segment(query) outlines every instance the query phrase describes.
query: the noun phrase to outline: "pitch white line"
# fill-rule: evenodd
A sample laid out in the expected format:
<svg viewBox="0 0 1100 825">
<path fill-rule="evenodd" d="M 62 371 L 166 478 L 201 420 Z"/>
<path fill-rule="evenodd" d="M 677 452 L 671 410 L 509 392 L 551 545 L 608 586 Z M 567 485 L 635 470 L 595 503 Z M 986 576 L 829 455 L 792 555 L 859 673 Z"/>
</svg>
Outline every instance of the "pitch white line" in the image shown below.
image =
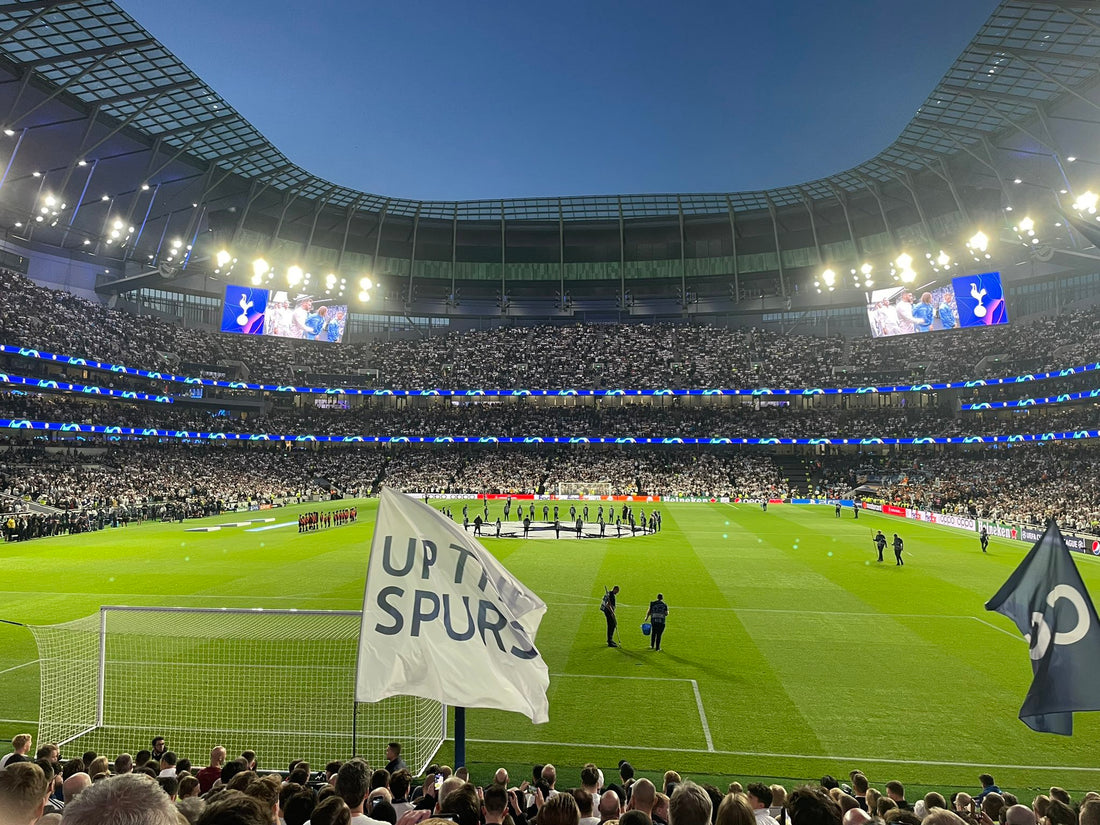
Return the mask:
<svg viewBox="0 0 1100 825">
<path fill-rule="evenodd" d="M 968 615 L 901 613 L 890 613 L 870 611 L 816 611 L 796 609 L 742 607 L 738 606 L 689 606 L 675 606 L 676 612 L 697 611 L 710 611 L 744 613 L 784 614 L 815 616 L 864 617 L 871 618 L 916 618 L 975 619 L 976 617 Z M 557 602 L 548 602 L 548 606 L 590 607 L 591 603 Z M 636 605 L 620 602 L 619 607 L 639 608 L 647 605 Z"/>
<path fill-rule="evenodd" d="M 477 739 L 467 738 L 467 742 L 488 744 L 551 747 L 572 747 L 589 749 L 612 750 L 658 751 L 676 753 L 709 754 L 731 756 L 815 760 L 848 763 L 868 763 L 956 767 L 990 768 L 1012 770 L 1024 770 L 1100 772 L 1099 767 L 1000 764 L 943 761 L 824 755 L 798 754 L 726 750 L 707 750 L 691 748 L 676 748 L 615 744 L 596 744 L 550 741 L 520 740 Z"/>
<path fill-rule="evenodd" d="M 35 725 L 39 724 L 39 720 L 31 720 L 9 719 L 0 719 L 0 723 L 18 724 Z"/>
<path fill-rule="evenodd" d="M 642 676 L 634 676 L 591 674 L 557 673 L 550 673 L 550 677 L 565 678 L 582 678 L 605 679 L 628 680 L 662 681 L 683 682 L 694 682 L 694 680 L 688 678 L 668 677 Z"/>
<path fill-rule="evenodd" d="M 0 671 L 0 675 L 13 671 L 36 664 L 40 661 L 36 659 L 26 662 L 10 667 Z M 19 721 L 17 720 L 11 720 L 14 721 Z"/>
<path fill-rule="evenodd" d="M 675 682 L 688 682 L 692 687 L 707 747 L 707 752 L 715 752 L 711 733 L 697 682 L 693 679 L 670 677 L 635 676 L 584 674 L 549 673 L 550 677 L 561 678 L 573 677 L 578 678 L 632 680 Z"/>
<path fill-rule="evenodd" d="M 1019 641 L 1025 641 L 1022 636 L 1019 636 L 1012 632 L 989 622 L 979 617 L 971 617 L 976 621 L 999 632 L 1003 633 Z"/>
<path fill-rule="evenodd" d="M 711 733 L 703 705 L 698 685 L 696 680 L 690 680 L 695 697 L 699 715 L 703 730 L 708 752 L 714 752 L 715 750 L 712 739 Z"/>
</svg>

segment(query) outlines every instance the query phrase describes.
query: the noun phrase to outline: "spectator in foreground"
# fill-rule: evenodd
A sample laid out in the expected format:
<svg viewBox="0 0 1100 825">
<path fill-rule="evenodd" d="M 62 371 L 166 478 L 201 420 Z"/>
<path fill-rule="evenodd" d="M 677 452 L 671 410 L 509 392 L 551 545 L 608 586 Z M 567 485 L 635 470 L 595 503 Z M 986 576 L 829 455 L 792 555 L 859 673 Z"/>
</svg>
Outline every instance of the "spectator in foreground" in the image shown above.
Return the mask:
<svg viewBox="0 0 1100 825">
<path fill-rule="evenodd" d="M 17 762 L 8 766 L 0 775 L 0 824 L 5 825 L 32 825 L 43 813 L 49 788 L 49 783 L 42 769 L 34 763 Z"/>
<path fill-rule="evenodd" d="M 756 819 L 754 813 L 743 794 L 726 794 L 719 806 L 715 825 L 755 825 Z"/>
<path fill-rule="evenodd" d="M 803 786 L 794 790 L 789 796 L 787 803 L 787 809 L 792 825 L 841 825 L 842 819 L 840 808 L 823 789 L 810 786 Z"/>
<path fill-rule="evenodd" d="M 86 789 L 75 799 L 66 805 L 63 816 L 65 825 L 179 825 L 178 813 L 169 798 L 155 781 L 144 775 L 129 774 L 109 778 Z"/>
<path fill-rule="evenodd" d="M 573 795 L 565 793 L 558 793 L 546 800 L 538 814 L 538 825 L 579 825 L 580 819 L 580 812 Z"/>
<path fill-rule="evenodd" d="M 678 785 L 670 798 L 669 805 L 669 825 L 710 825 L 711 821 L 712 806 L 711 799 L 704 789 L 693 782 L 689 780 Z"/>
</svg>

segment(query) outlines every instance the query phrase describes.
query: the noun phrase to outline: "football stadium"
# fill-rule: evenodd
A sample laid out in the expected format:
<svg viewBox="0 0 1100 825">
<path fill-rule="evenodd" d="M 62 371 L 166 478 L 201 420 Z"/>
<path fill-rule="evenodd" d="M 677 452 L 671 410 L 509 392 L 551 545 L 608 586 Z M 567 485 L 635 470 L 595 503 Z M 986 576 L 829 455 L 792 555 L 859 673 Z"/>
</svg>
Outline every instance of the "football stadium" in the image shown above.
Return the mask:
<svg viewBox="0 0 1100 825">
<path fill-rule="evenodd" d="M 1074 0 L 998 2 L 895 139 L 866 162 L 827 177 L 756 191 L 421 201 L 357 190 L 302 169 L 127 10 L 125 0 L 0 0 L 0 753 L 0 823 L 417 823 L 429 818 L 471 825 L 654 825 L 1100 825 L 1100 624 L 1091 596 L 1100 586 L 1100 8 Z"/>
</svg>

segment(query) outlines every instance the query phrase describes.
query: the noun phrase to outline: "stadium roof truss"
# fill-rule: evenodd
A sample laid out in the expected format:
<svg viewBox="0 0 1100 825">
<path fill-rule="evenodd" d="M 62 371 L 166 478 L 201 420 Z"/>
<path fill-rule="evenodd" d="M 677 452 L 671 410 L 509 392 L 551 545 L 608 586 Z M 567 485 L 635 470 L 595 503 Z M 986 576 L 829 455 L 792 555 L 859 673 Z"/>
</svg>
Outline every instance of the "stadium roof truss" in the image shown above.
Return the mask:
<svg viewBox="0 0 1100 825">
<path fill-rule="evenodd" d="M 0 50 L 21 70 L 24 85 L 34 77 L 85 103 L 97 117 L 115 119 L 170 147 L 248 179 L 263 179 L 268 187 L 313 199 L 323 196 L 329 206 L 377 212 L 385 203 L 388 215 L 461 220 L 582 220 L 648 217 L 750 211 L 803 204 L 806 199 L 834 199 L 838 190 L 852 192 L 919 172 L 1016 124 L 1034 117 L 1051 101 L 1063 95 L 1075 96 L 1100 73 L 1100 11 L 1083 2 L 1002 3 L 943 77 L 895 142 L 875 157 L 850 170 L 821 180 L 763 191 L 707 194 L 507 199 L 498 201 L 424 202 L 371 195 L 321 180 L 298 168 L 225 100 L 114 2 L 107 0 L 9 0 L 0 3 Z M 3 125 L 14 130 L 34 125 L 35 109 L 20 111 L 18 100 Z"/>
<path fill-rule="evenodd" d="M 43 193 L 39 169 L 80 209 L 99 200 L 109 201 L 107 212 L 85 209 L 77 227 L 75 210 L 57 244 L 96 243 L 113 210 L 138 236 L 121 260 L 159 256 L 169 230 L 190 240 L 218 214 L 233 213 L 227 235 L 235 241 L 247 225 L 278 247 L 282 231 L 295 227 L 297 249 L 338 245 L 337 262 L 351 246 L 375 265 L 393 249 L 408 249 L 410 288 L 417 241 L 452 247 L 434 260 L 450 258 L 453 286 L 459 224 L 489 240 L 493 225 L 501 248 L 506 225 L 558 227 L 548 245 L 560 249 L 561 282 L 566 281 L 566 226 L 619 226 L 620 261 L 628 261 L 623 226 L 679 226 L 679 252 L 681 281 L 691 227 L 703 227 L 695 241 L 706 248 L 705 223 L 725 222 L 721 254 L 738 277 L 738 255 L 756 254 L 783 285 L 783 255 L 794 247 L 809 252 L 814 265 L 827 263 L 841 247 L 861 255 L 859 238 L 878 233 L 894 242 L 908 224 L 932 241 L 937 217 L 1012 203 L 1009 168 L 1025 157 L 1043 166 L 1041 189 L 1070 188 L 1063 165 L 1072 148 L 1094 146 L 1100 121 L 1100 7 L 1072 0 L 1002 1 L 891 145 L 864 163 L 821 179 L 761 191 L 552 197 L 457 201 L 422 201 L 365 193 L 319 178 L 296 165 L 205 82 L 112 0 L 0 0 L 0 129 L 17 142 L 0 180 L 13 215 Z M 81 178 L 76 169 L 95 160 L 101 170 L 89 170 L 77 199 Z M 153 187 L 146 203 L 139 195 Z"/>
</svg>

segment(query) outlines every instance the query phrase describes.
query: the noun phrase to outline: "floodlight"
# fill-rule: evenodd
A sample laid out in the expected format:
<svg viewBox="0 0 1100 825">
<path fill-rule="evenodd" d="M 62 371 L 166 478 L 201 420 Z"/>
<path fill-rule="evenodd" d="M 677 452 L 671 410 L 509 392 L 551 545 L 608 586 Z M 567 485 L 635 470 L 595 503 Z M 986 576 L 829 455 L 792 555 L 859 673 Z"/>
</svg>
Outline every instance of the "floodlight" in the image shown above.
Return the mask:
<svg viewBox="0 0 1100 825">
<path fill-rule="evenodd" d="M 334 286 L 337 280 L 336 275 L 332 273 L 330 273 L 325 276 L 325 282 L 326 286 L 330 289 Z"/>
<path fill-rule="evenodd" d="M 5 128 L 4 130 L 4 134 L 9 137 L 14 136 L 15 132 L 11 129 L 9 128 Z"/>
<path fill-rule="evenodd" d="M 904 268 L 900 274 L 901 280 L 905 283 L 911 283 L 916 280 L 916 275 L 915 271 L 909 268 Z"/>
<path fill-rule="evenodd" d="M 171 244 L 171 245 L 174 250 L 178 250 L 182 245 L 182 241 L 179 239 L 174 239 Z"/>
<path fill-rule="evenodd" d="M 1073 205 L 1075 210 L 1095 214 L 1097 208 L 1097 204 L 1100 199 L 1097 194 L 1090 190 L 1078 196 Z"/>
<path fill-rule="evenodd" d="M 860 270 L 863 275 L 867 275 L 871 273 L 873 268 L 870 263 L 864 263 L 860 268 Z"/>
<path fill-rule="evenodd" d="M 219 268 L 228 264 L 231 258 L 230 254 L 225 250 L 221 250 L 216 254 L 215 259 Z"/>
<path fill-rule="evenodd" d="M 1028 215 L 1019 222 L 1019 229 L 1025 232 L 1032 233 L 1034 229 L 1035 223 Z"/>
<path fill-rule="evenodd" d="M 895 262 L 900 270 L 907 270 L 911 268 L 913 261 L 912 255 L 903 252 L 896 258 Z"/>
<path fill-rule="evenodd" d="M 984 253 L 988 248 L 989 242 L 988 236 L 983 232 L 979 230 L 969 240 L 968 245 L 970 248 Z"/>
<path fill-rule="evenodd" d="M 254 285 L 258 285 L 262 283 L 263 277 L 263 272 L 258 272 L 253 275 L 251 280 Z"/>
<path fill-rule="evenodd" d="M 256 279 L 260 278 L 269 271 L 270 265 L 262 258 L 258 258 L 253 261 L 252 266 L 255 277 L 254 278 L 254 283 L 259 283 Z"/>
<path fill-rule="evenodd" d="M 360 291 L 358 297 L 361 302 L 367 302 L 370 298 L 370 294 L 365 290 Z"/>
<path fill-rule="evenodd" d="M 373 286 L 369 277 L 362 277 L 359 282 L 360 288 L 363 290 L 368 290 Z"/>
<path fill-rule="evenodd" d="M 149 187 L 148 183 L 143 183 L 141 187 L 142 192 L 143 191 L 148 191 Z"/>
<path fill-rule="evenodd" d="M 106 201 L 110 200 L 109 195 L 105 194 L 101 196 L 101 201 Z"/>
<path fill-rule="evenodd" d="M 44 202 L 47 207 L 53 207 L 56 203 L 56 198 L 51 194 L 47 194 L 44 199 Z"/>
<path fill-rule="evenodd" d="M 287 281 L 289 286 L 293 287 L 298 285 L 303 280 L 304 273 L 301 267 L 296 265 L 291 265 L 287 271 Z"/>
<path fill-rule="evenodd" d="M 831 287 L 835 283 L 836 277 L 835 272 L 831 269 L 826 269 L 822 274 L 822 279 L 826 285 Z"/>
<path fill-rule="evenodd" d="M 936 258 L 936 262 L 941 266 L 946 267 L 950 266 L 951 258 L 945 251 L 941 250 Z"/>
<path fill-rule="evenodd" d="M 117 230 L 121 230 L 124 225 L 122 221 L 118 219 L 116 219 L 113 224 L 113 228 Z"/>
<path fill-rule="evenodd" d="M 1071 163 L 1076 161 L 1077 160 L 1076 156 L 1068 156 L 1066 161 Z M 11 133 L 7 132 L 5 132 L 9 134 Z"/>
</svg>

